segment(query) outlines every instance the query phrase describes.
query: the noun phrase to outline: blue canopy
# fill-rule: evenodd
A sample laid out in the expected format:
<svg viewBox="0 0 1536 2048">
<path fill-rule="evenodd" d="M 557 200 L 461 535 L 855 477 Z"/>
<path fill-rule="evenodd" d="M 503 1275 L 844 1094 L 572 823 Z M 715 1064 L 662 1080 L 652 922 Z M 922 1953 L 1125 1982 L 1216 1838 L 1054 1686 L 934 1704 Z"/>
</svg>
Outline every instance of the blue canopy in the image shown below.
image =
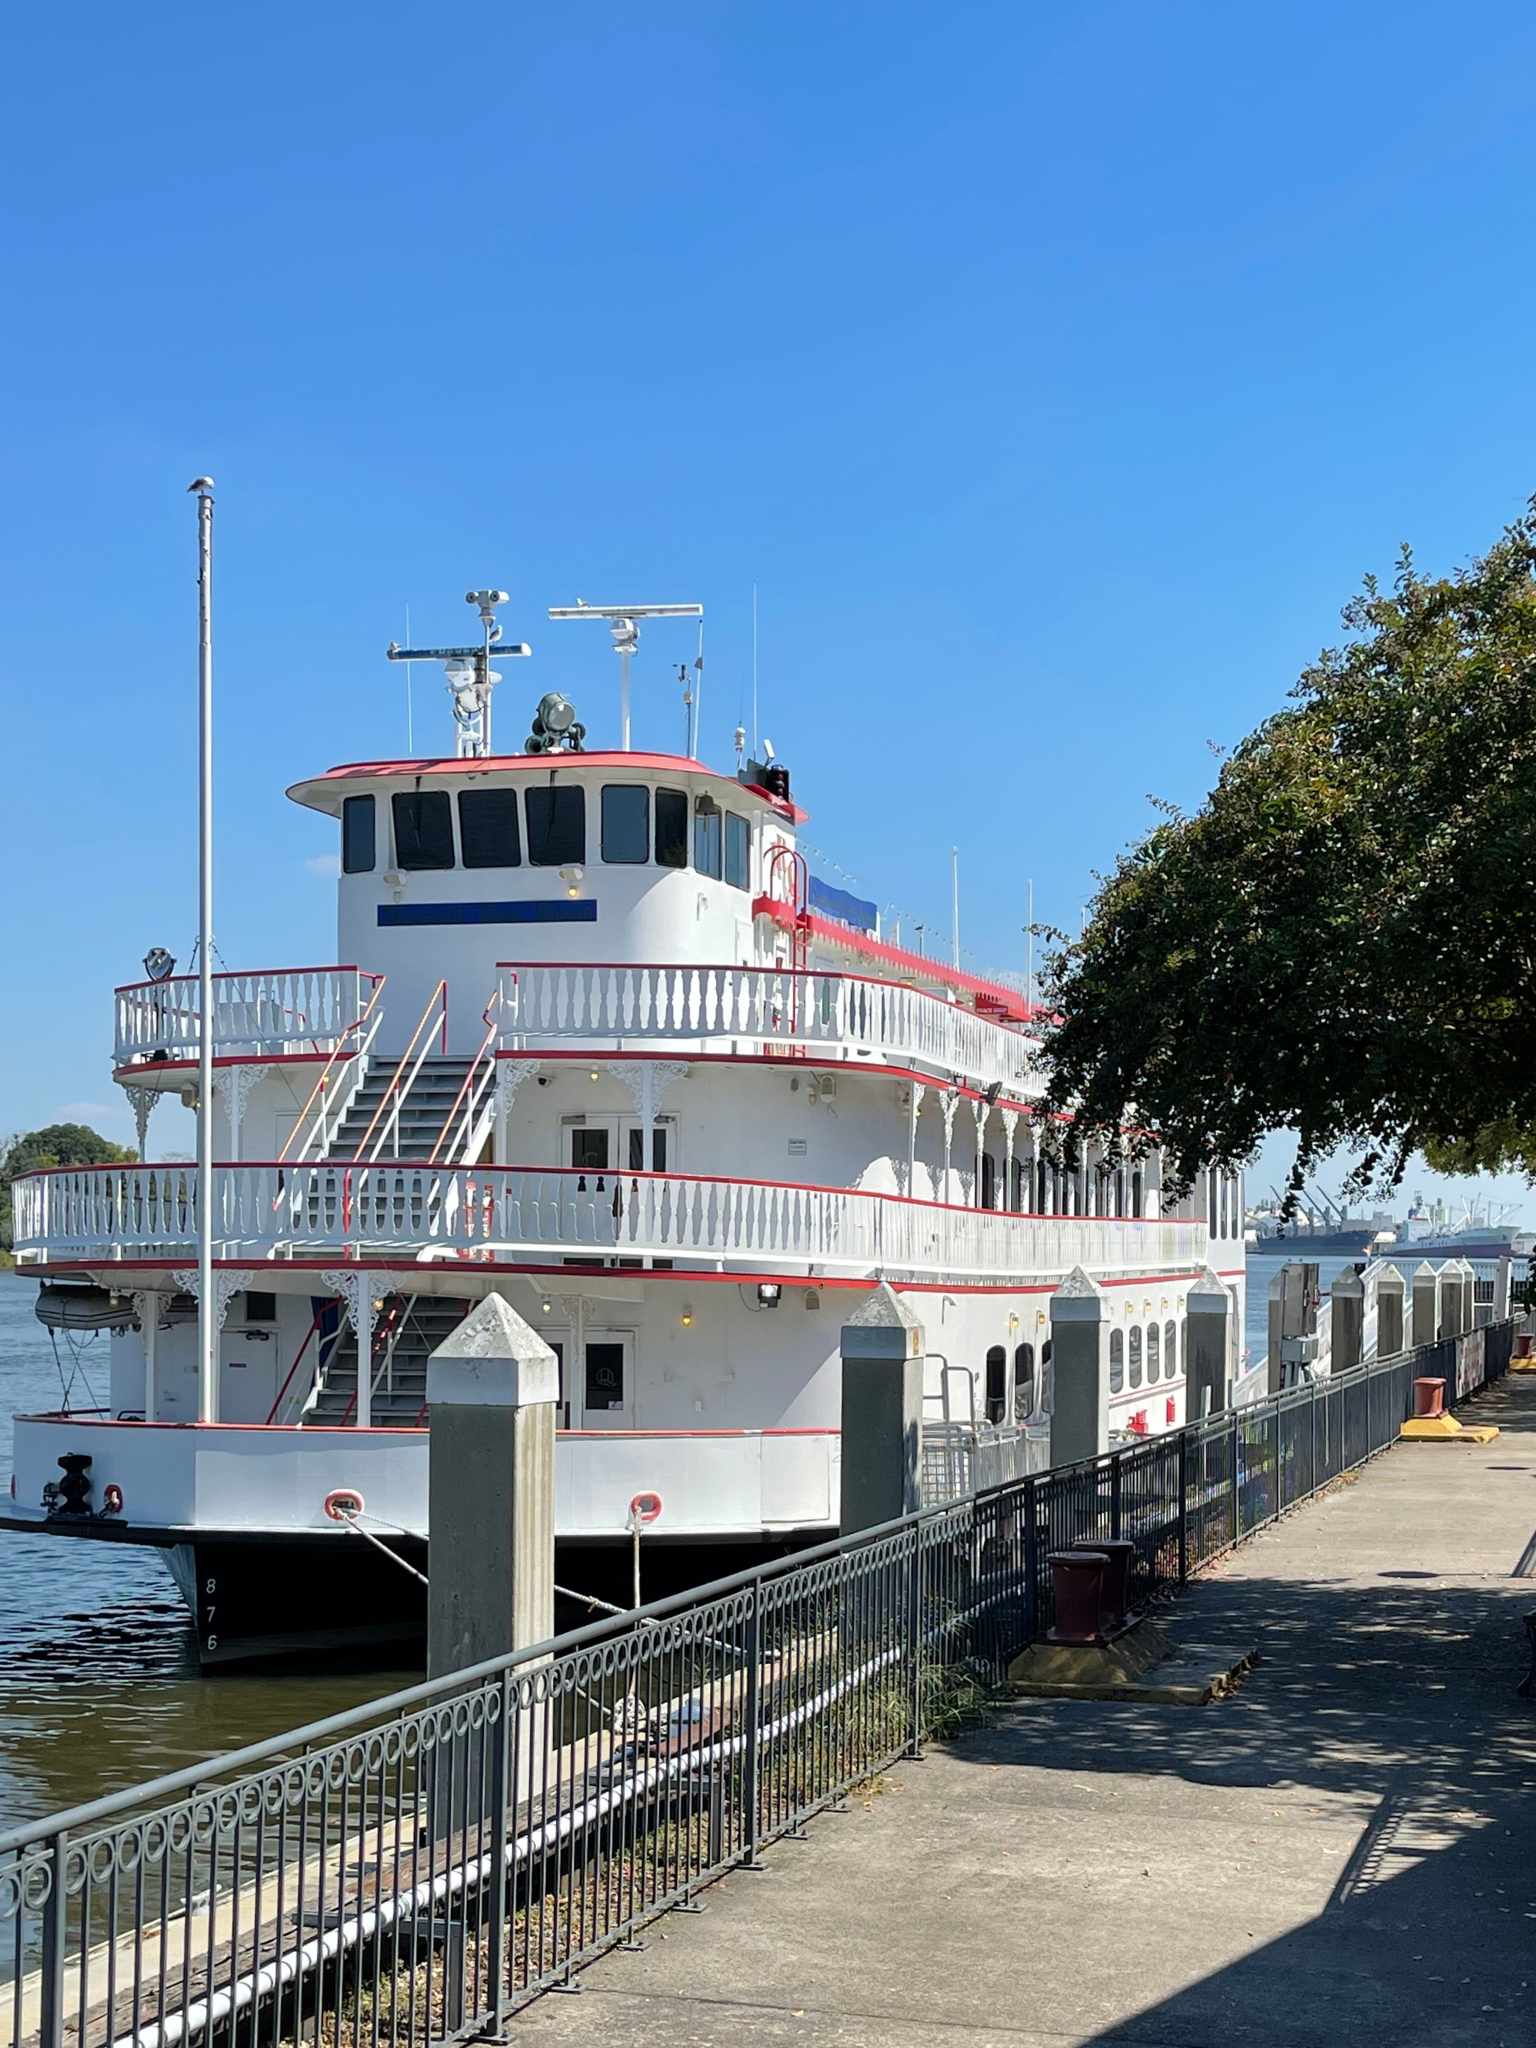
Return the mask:
<svg viewBox="0 0 1536 2048">
<path fill-rule="evenodd" d="M 813 875 L 808 878 L 808 906 L 814 912 L 851 928 L 873 935 L 878 929 L 878 912 L 875 904 L 857 898 L 848 892 L 833 887 Z"/>
</svg>

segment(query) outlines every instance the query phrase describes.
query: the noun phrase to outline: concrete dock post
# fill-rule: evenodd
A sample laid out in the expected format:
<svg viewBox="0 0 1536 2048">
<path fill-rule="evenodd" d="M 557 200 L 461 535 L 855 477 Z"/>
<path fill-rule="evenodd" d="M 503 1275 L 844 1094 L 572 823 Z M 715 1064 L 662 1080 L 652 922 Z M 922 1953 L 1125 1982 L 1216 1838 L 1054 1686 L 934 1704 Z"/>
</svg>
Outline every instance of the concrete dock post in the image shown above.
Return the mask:
<svg viewBox="0 0 1536 2048">
<path fill-rule="evenodd" d="M 554 1449 L 558 1367 L 554 1351 L 500 1296 L 492 1294 L 433 1352 L 428 1362 L 429 1460 L 429 1559 L 428 1674 L 435 1677 L 549 1638 L 554 1632 Z"/>
<path fill-rule="evenodd" d="M 1363 1280 L 1351 1265 L 1339 1270 L 1331 1285 L 1331 1314 L 1330 1373 L 1341 1373 L 1361 1364 L 1363 1355 L 1365 1292 Z"/>
<path fill-rule="evenodd" d="M 1054 1400 L 1051 1439 L 1051 1465 L 1063 1465 L 1099 1455 L 1108 1450 L 1109 1343 L 1110 1302 L 1106 1292 L 1079 1266 L 1068 1275 L 1050 1299 Z"/>
<path fill-rule="evenodd" d="M 841 1531 L 845 1535 L 895 1518 L 921 1507 L 921 1435 L 924 1365 L 924 1328 L 884 1280 L 841 1329 Z"/>
<path fill-rule="evenodd" d="M 1187 1417 L 1192 1421 L 1227 1408 L 1230 1401 L 1230 1323 L 1232 1296 L 1209 1266 L 1190 1289 L 1186 1301 L 1187 1327 L 1186 1353 Z"/>
<path fill-rule="evenodd" d="M 1411 1287 L 1409 1344 L 1414 1348 L 1434 1343 L 1439 1335 L 1439 1283 L 1436 1268 L 1427 1261 L 1421 1261 L 1412 1273 Z"/>
<path fill-rule="evenodd" d="M 1377 1318 L 1376 1358 L 1383 1359 L 1397 1355 L 1405 1349 L 1406 1303 L 1406 1284 L 1402 1273 L 1395 1265 L 1387 1264 L 1377 1273 L 1375 1283 Z"/>
</svg>

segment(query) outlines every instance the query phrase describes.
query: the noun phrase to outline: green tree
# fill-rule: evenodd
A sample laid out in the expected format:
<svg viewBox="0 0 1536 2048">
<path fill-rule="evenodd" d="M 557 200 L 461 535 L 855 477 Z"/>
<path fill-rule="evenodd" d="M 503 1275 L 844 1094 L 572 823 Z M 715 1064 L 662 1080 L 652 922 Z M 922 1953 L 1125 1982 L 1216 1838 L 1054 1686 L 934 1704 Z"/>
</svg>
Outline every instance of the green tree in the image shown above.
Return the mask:
<svg viewBox="0 0 1536 2048">
<path fill-rule="evenodd" d="M 1276 1127 L 1300 1133 L 1297 1179 L 1337 1145 L 1361 1149 L 1360 1183 L 1398 1178 L 1415 1149 L 1445 1171 L 1536 1169 L 1536 503 L 1485 556 L 1450 577 L 1421 578 L 1405 549 L 1390 593 L 1370 580 L 1342 616 L 1351 638 L 1303 672 L 1291 705 L 1268 720 L 1224 762 L 1216 788 L 1195 816 L 1171 814 L 1125 855 L 1099 890 L 1085 934 L 1050 957 L 1047 988 L 1060 1020 L 1049 1036 L 1051 1108 L 1074 1108 L 1076 1138 L 1134 1127 L 1138 1145 L 1159 1142 L 1184 1180 L 1211 1157 L 1237 1165 Z"/>
<path fill-rule="evenodd" d="M 8 1252 L 13 1242 L 11 1186 L 16 1177 L 48 1167 L 134 1162 L 138 1157 L 135 1150 L 113 1144 L 89 1126 L 73 1123 L 61 1123 L 11 1137 L 0 1151 L 0 1246 Z"/>
</svg>

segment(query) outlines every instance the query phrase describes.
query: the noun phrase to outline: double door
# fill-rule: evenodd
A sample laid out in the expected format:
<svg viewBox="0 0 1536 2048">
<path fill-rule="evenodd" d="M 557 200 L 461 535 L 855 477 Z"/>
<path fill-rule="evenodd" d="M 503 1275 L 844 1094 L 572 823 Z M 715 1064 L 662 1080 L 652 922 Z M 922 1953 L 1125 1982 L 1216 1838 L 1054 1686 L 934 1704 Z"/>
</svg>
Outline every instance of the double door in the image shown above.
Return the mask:
<svg viewBox="0 0 1536 2048">
<path fill-rule="evenodd" d="M 565 1124 L 567 1155 L 562 1163 L 576 1169 L 600 1175 L 616 1172 L 665 1172 L 675 1165 L 674 1119 L 660 1117 L 653 1122 L 650 1147 L 646 1147 L 642 1119 L 632 1116 L 589 1116 L 579 1122 L 572 1121 Z"/>
</svg>

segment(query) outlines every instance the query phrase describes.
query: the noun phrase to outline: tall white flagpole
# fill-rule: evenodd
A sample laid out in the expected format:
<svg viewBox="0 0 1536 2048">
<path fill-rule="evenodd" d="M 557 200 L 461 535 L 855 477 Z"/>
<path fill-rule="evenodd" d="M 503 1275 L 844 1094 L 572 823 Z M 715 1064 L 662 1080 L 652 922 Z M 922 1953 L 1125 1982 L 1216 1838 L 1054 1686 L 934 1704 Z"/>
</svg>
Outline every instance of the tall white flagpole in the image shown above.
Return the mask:
<svg viewBox="0 0 1536 2048">
<path fill-rule="evenodd" d="M 211 645 L 213 480 L 199 477 L 189 488 L 198 498 L 199 546 L 199 1037 L 197 1109 L 198 1267 L 198 1422 L 217 1423 L 219 1405 L 218 1322 L 213 1273 L 213 1238 L 214 1202 L 212 1130 L 213 1022 L 212 953 L 213 900 L 212 653 Z"/>
</svg>

